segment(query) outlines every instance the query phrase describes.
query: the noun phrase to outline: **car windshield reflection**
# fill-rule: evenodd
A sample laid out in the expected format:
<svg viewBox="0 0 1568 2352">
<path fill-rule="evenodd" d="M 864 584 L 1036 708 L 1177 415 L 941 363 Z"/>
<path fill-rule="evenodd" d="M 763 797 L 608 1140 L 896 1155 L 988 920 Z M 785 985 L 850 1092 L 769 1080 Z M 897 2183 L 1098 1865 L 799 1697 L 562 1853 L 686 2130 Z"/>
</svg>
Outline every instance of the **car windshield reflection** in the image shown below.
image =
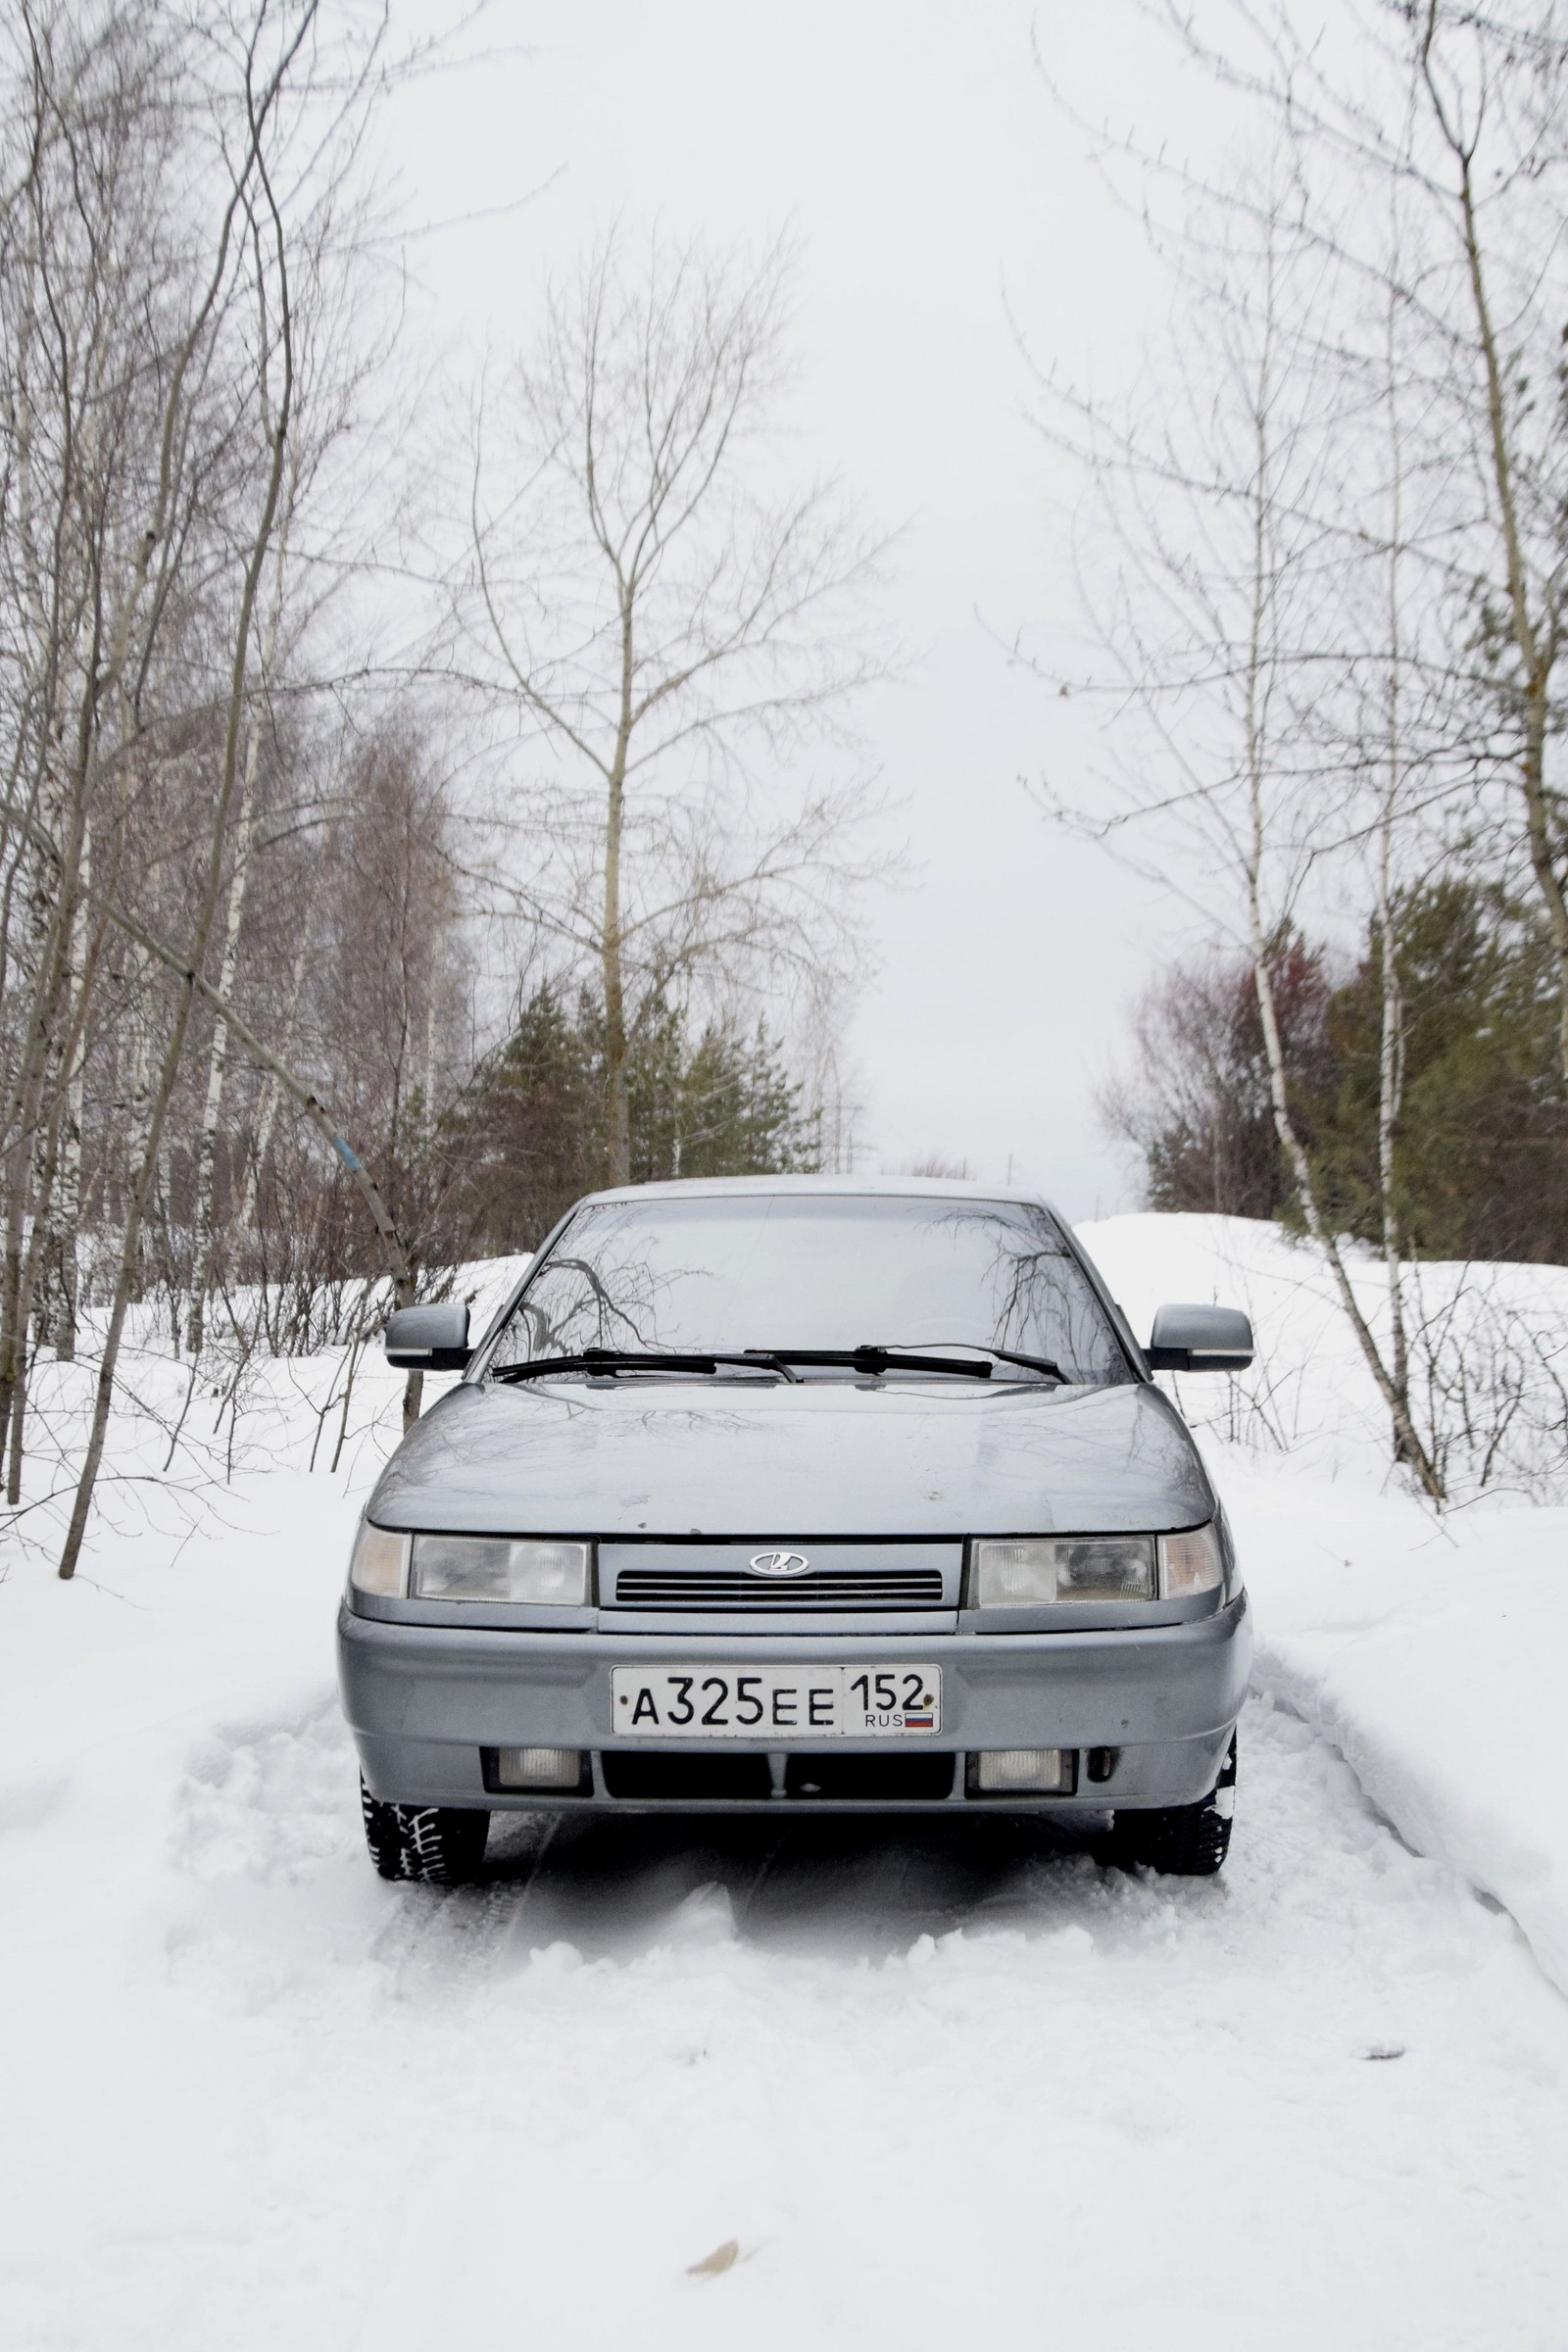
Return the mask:
<svg viewBox="0 0 1568 2352">
<path fill-rule="evenodd" d="M 1096 1292 L 1047 1210 L 1028 1203 L 890 1196 L 772 1196 L 603 1200 L 585 1204 L 536 1270 L 489 1357 L 491 1373 L 552 1357 L 580 1358 L 597 1350 L 647 1356 L 798 1352 L 802 1357 L 969 1348 L 1033 1359 L 1074 1384 L 1105 1386 L 1134 1376 Z"/>
</svg>

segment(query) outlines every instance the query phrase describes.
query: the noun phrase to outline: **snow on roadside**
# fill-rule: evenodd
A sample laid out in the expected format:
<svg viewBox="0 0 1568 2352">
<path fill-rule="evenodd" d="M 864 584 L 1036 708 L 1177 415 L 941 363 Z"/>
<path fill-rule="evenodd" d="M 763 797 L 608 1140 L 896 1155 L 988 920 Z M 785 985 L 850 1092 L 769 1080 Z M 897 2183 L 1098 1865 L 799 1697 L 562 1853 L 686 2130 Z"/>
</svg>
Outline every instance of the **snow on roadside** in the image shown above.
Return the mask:
<svg viewBox="0 0 1568 2352">
<path fill-rule="evenodd" d="M 1188 1378 L 1173 1384 L 1209 1455 L 1236 1525 L 1256 1611 L 1257 1680 L 1336 1741 L 1373 1800 L 1416 1849 L 1443 1858 L 1512 1912 L 1552 1979 L 1568 1991 L 1568 1817 L 1556 1802 L 1556 1724 L 1568 1676 L 1568 1509 L 1522 1506 L 1504 1493 L 1435 1520 L 1417 1501 L 1391 1492 L 1379 1407 L 1338 1309 L 1309 1252 L 1267 1224 L 1219 1217 L 1132 1215 L 1079 1228 L 1141 1334 L 1164 1298 L 1212 1298 L 1247 1306 L 1259 1333 L 1259 1369 L 1247 1384 Z M 180 1545 L 206 1553 L 212 1531 L 230 1530 L 216 1557 L 245 1559 L 278 1512 L 346 1548 L 354 1508 L 396 1438 L 402 1382 L 372 1346 L 352 1364 L 344 1348 L 300 1359 L 252 1358 L 228 1427 L 210 1388 L 196 1387 L 172 1472 L 163 1468 L 190 1388 L 190 1369 L 164 1350 L 148 1307 L 128 1355 L 129 1408 L 117 1415 L 101 1512 L 80 1574 L 124 1616 L 147 1610 Z M 32 1759 L 0 1758 L 0 1821 L 43 1802 L 62 1722 L 44 1656 L 34 1649 L 10 1704 L 13 1731 L 33 1727 Z M 48 1489 L 51 1444 L 68 1470 L 91 1387 L 91 1364 L 38 1367 L 28 1499 Z M 91 1659 L 100 1633 L 46 1608 L 32 1629 L 80 1690 L 120 1669 Z M 1493 1294 L 1529 1300 L 1568 1331 L 1568 1268 L 1490 1268 Z M 455 1284 L 481 1330 L 526 1261 L 507 1258 L 459 1268 Z M 70 1484 L 60 1476 L 61 1500 L 36 1504 L 22 1522 L 36 1570 L 58 1537 Z M 1356 1272 L 1368 1311 L 1377 1316 L 1380 1269 L 1363 1261 Z M 166 1664 L 149 1631 L 138 1664 L 155 1688 Z M 1465 1271 L 1436 1266 L 1422 1273 L 1431 1298 Z M 341 1469 L 324 1478 L 342 1431 Z M 0 1588 L 18 1571 L 0 1557 Z"/>
<path fill-rule="evenodd" d="M 171 1348 L 167 1301 L 144 1301 L 128 1317 L 116 1403 L 80 1573 L 89 1582 L 101 1562 L 119 1563 L 146 1538 L 164 1545 L 203 1538 L 213 1522 L 223 1523 L 251 1476 L 278 1471 L 339 1474 L 368 1488 L 398 1437 L 405 1376 L 387 1367 L 375 1333 L 389 1299 L 346 1285 L 351 1300 L 341 1322 L 364 1332 L 358 1343 L 325 1346 L 310 1353 L 275 1355 L 215 1323 L 210 1344 L 197 1365 Z M 26 1456 L 22 1506 L 0 1513 L 0 1587 L 18 1557 L 56 1556 L 66 1526 L 92 1407 L 101 1311 L 89 1310 L 82 1318 L 80 1353 L 69 1364 L 40 1353 L 29 1382 Z M 450 1274 L 450 1295 L 470 1304 L 470 1331 L 480 1336 L 530 1259 L 523 1253 L 464 1264 Z M 453 1375 L 425 1375 L 425 1402 L 452 1385 Z M 233 1302 L 241 1322 L 256 1311 L 255 1294 L 241 1291 Z"/>
<path fill-rule="evenodd" d="M 1172 1387 L 1190 1422 L 1226 1440 L 1289 1455 L 1298 1467 L 1377 1487 L 1385 1476 L 1384 1411 L 1329 1275 L 1313 1250 L 1271 1223 L 1213 1215 L 1144 1214 L 1085 1223 L 1077 1234 L 1106 1274 L 1141 1339 L 1148 1337 L 1154 1308 L 1163 1301 L 1217 1301 L 1241 1307 L 1251 1315 L 1259 1350 L 1253 1370 L 1235 1379 L 1183 1375 Z M 1450 1497 L 1568 1502 L 1568 1268 L 1540 1265 L 1428 1262 L 1406 1268 L 1406 1318 L 1417 1410 L 1434 1421 Z M 1387 1348 L 1387 1280 L 1380 1258 L 1351 1244 L 1345 1258 L 1361 1312 Z"/>
<path fill-rule="evenodd" d="M 1512 1913 L 1547 1974 L 1568 1993 L 1568 1813 L 1561 1794 L 1563 1694 L 1568 1686 L 1568 1511 L 1539 1509 L 1478 1514 L 1437 1531 L 1417 1508 L 1345 1511 L 1342 1496 L 1301 1496 L 1251 1469 L 1227 1477 L 1257 1600 L 1259 1634 L 1254 1678 L 1327 1735 L 1350 1764 L 1367 1794 L 1415 1849 L 1446 1861 Z M 1323 1556 L 1336 1527 L 1347 1544 L 1343 1561 Z"/>
<path fill-rule="evenodd" d="M 1498 1895 L 1551 1967 L 1564 1876 L 1541 1760 L 1561 1686 L 1563 1511 L 1473 1511 L 1444 1526 L 1382 1487 L 1374 1443 L 1348 1410 L 1310 1468 L 1208 1435 L 1256 1597 L 1262 1692 L 1247 1713 L 1237 1846 L 1218 1883 L 1162 1884 L 982 1825 L 571 1824 L 547 1844 L 525 1820 L 499 1834 L 490 1883 L 451 1893 L 378 1884 L 358 1836 L 352 1752 L 332 1692 L 331 1622 L 357 1508 L 396 1429 L 399 1379 L 370 1358 L 360 1367 L 340 1470 L 306 1466 L 342 1359 L 259 1367 L 233 1481 L 198 1484 L 166 1529 L 153 1483 L 122 1486 L 73 1591 L 39 1553 L 14 1561 L 0 1593 L 0 1841 L 8 1921 L 0 1945 L 0 2336 L 35 2352 L 394 2352 L 506 2335 L 556 2347 L 850 2344 L 899 2328 L 1112 2352 L 1268 2343 L 1286 2352 L 1560 2351 L 1564 2266 L 1557 2207 L 1568 2154 L 1568 2016 L 1507 1919 L 1472 1900 L 1462 1878 Z M 1226 1295 L 1192 1235 L 1145 1233 L 1140 1263 L 1117 1265 L 1114 1227 L 1090 1238 L 1136 1316 L 1160 1296 Z M 1268 1343 L 1308 1394 L 1321 1369 L 1287 1318 Z M 121 1470 L 157 1472 L 157 1417 L 125 1425 Z M 184 1375 L 148 1347 L 136 1374 L 160 1412 Z M 695 2277 L 689 2267 L 735 2239 L 734 2265 Z"/>
<path fill-rule="evenodd" d="M 330 1689 L 330 1620 L 357 1494 L 323 1476 L 282 1471 L 238 1491 L 230 1534 L 120 1561 L 120 1588 L 52 1589 L 36 1566 L 0 1596 L 0 1759 L 33 1769 L 29 1804 L 3 1812 L 8 1927 L 0 1945 L 0 2336 L 32 2352 L 422 2352 L 434 2342 L 715 2347 L 859 2344 L 899 2327 L 1004 2345 L 1067 2340 L 1091 2352 L 1267 2343 L 1283 2352 L 1467 2352 L 1484 2342 L 1558 2352 L 1563 2264 L 1556 2215 L 1568 2147 L 1568 2019 L 1508 1922 L 1389 1836 L 1326 1743 L 1265 1699 L 1249 1708 L 1238 1844 L 1223 1880 L 1184 1885 L 1122 1875 L 1009 1823 L 599 1823 L 505 1825 L 487 1885 L 451 1893 L 376 1882 L 357 1832 L 352 1751 Z M 691 2267 L 734 2240 L 735 2263 L 705 2277 Z"/>
<path fill-rule="evenodd" d="M 1254 1686 L 1270 1691 L 1334 1740 L 1370 1797 L 1414 1849 L 1446 1862 L 1513 1914 L 1546 1973 L 1568 1993 L 1568 1813 L 1559 1796 L 1563 1691 L 1568 1689 L 1568 1509 L 1483 1498 L 1439 1518 L 1413 1498 L 1391 1491 L 1377 1400 L 1306 1255 L 1267 1227 L 1222 1218 L 1114 1218 L 1078 1230 L 1143 1334 L 1162 1298 L 1209 1298 L 1250 1308 L 1257 1325 L 1262 1383 L 1291 1393 L 1293 1425 L 1306 1442 L 1287 1453 L 1226 1441 L 1223 1430 L 1222 1383 L 1180 1382 L 1182 1408 L 1209 1424 L 1200 1437 L 1234 1523 L 1255 1610 Z M 1544 1299 L 1568 1327 L 1568 1270 L 1505 1267 L 1497 1275 Z"/>
</svg>

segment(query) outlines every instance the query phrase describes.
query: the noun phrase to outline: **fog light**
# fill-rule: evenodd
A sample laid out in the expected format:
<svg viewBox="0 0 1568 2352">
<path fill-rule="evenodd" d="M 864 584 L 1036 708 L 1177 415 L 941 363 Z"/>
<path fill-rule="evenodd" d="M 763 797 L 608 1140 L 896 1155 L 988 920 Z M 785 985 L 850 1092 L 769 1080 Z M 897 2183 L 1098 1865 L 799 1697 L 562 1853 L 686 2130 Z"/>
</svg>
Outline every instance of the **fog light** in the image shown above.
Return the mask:
<svg viewBox="0 0 1568 2352">
<path fill-rule="evenodd" d="M 1018 1749 L 980 1752 L 976 1758 L 975 1786 L 981 1792 L 998 1793 L 1020 1791 L 1070 1793 L 1073 1786 L 1074 1750 L 1049 1749 Z"/>
<path fill-rule="evenodd" d="M 499 1748 L 496 1755 L 496 1783 L 502 1788 L 534 1789 L 546 1788 L 576 1789 L 584 1779 L 582 1751 L 551 1746 Z"/>
</svg>

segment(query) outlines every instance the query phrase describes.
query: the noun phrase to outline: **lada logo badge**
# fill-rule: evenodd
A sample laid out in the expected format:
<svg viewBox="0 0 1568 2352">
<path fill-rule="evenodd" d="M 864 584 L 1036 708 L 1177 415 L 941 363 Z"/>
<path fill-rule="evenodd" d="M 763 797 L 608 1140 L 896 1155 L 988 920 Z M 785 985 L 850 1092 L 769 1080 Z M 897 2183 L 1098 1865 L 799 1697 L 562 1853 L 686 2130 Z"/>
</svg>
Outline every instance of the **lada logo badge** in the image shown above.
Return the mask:
<svg viewBox="0 0 1568 2352">
<path fill-rule="evenodd" d="M 808 1573 L 810 1563 L 807 1556 L 793 1551 L 771 1550 L 752 1555 L 748 1564 L 752 1574 L 769 1578 L 792 1578 Z"/>
</svg>

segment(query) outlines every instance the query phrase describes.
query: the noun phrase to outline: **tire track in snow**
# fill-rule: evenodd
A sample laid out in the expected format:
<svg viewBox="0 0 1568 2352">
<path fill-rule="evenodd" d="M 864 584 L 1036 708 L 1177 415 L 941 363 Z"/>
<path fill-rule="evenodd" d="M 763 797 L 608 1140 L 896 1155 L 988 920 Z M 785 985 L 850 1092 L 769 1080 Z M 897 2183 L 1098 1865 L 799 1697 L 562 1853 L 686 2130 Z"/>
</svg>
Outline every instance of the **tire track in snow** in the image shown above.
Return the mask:
<svg viewBox="0 0 1568 2352">
<path fill-rule="evenodd" d="M 1568 2009 L 1541 1979 L 1511 1923 L 1396 1840 L 1322 1738 L 1261 1697 L 1247 1711 L 1236 1847 L 1221 1881 L 1187 1885 L 1113 1872 L 1028 1830 L 987 1823 L 574 1822 L 543 1835 L 510 1826 L 485 1886 L 454 1891 L 379 1886 L 357 1846 L 351 1761 L 329 1716 L 261 1735 L 183 1800 L 204 1824 L 173 2000 L 212 2047 L 222 2083 L 268 2118 L 266 2145 L 227 2140 L 187 2084 L 183 2137 L 210 2150 L 225 2212 L 257 2217 L 217 2251 L 193 2226 L 172 2250 L 120 2250 L 121 2344 L 402 2348 L 509 2329 L 564 2352 L 633 2337 L 656 2346 L 848 2344 L 885 2333 L 888 2314 L 1004 2345 L 1270 2347 L 1563 2352 L 1560 2181 L 1568 2168 Z M 199 1896 L 223 1893 L 219 1852 L 251 1888 L 241 1912 L 217 1905 L 204 1943 Z M 722 2278 L 692 2282 L 685 2266 L 734 2235 L 743 2257 Z"/>
</svg>

